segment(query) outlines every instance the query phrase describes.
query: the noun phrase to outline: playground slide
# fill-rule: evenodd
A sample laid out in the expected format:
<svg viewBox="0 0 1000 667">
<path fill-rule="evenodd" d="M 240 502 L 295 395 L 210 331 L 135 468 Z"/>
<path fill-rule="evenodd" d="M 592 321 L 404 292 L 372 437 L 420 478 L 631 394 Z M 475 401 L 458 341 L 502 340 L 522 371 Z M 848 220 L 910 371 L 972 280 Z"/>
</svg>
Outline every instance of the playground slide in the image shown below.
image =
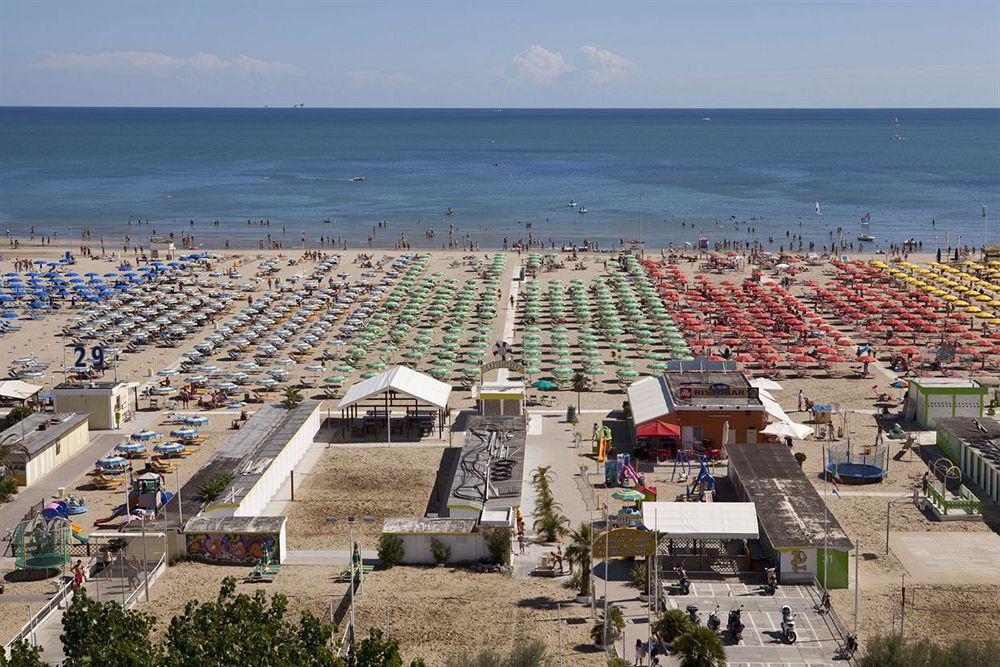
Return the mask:
<svg viewBox="0 0 1000 667">
<path fill-rule="evenodd" d="M 640 480 L 638 475 L 631 465 L 625 465 L 623 468 L 623 474 L 627 479 L 631 479 L 635 489 L 647 495 L 647 499 L 651 499 L 655 500 L 656 494 L 656 488 L 648 486 Z"/>
<path fill-rule="evenodd" d="M 80 542 L 84 544 L 89 544 L 89 538 L 83 534 L 83 530 L 80 526 L 76 524 L 71 522 L 71 530 L 74 538 L 75 538 Z"/>
<path fill-rule="evenodd" d="M 126 510 L 124 504 L 115 508 L 112 513 L 109 517 L 95 520 L 94 523 L 95 526 L 103 525 L 111 522 L 118 518 L 124 514 Z"/>
</svg>

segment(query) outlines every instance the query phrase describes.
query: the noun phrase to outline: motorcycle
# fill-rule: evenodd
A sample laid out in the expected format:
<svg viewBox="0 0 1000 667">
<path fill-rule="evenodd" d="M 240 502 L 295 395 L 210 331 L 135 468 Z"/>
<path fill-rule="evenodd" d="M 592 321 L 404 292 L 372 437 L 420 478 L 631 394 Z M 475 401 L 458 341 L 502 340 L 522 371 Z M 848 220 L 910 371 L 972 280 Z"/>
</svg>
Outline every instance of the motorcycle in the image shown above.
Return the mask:
<svg viewBox="0 0 1000 667">
<path fill-rule="evenodd" d="M 776 573 L 774 567 L 766 569 L 767 576 L 767 580 L 762 588 L 762 592 L 766 595 L 775 596 L 778 585 Z"/>
<path fill-rule="evenodd" d="M 711 612 L 707 621 L 706 626 L 713 632 L 717 632 L 721 625 L 721 621 L 718 614 L 719 606 L 718 606 Z"/>
<path fill-rule="evenodd" d="M 782 617 L 781 626 L 781 632 L 784 640 L 790 644 L 794 644 L 798 638 L 795 629 L 795 622 L 794 615 L 790 607 L 786 605 L 781 608 Z"/>
<path fill-rule="evenodd" d="M 745 627 L 741 621 L 742 605 L 739 608 L 731 610 L 728 615 L 727 630 L 732 636 L 735 643 L 739 643 L 742 637 L 742 634 Z"/>
<path fill-rule="evenodd" d="M 700 625 L 700 616 L 698 612 L 699 610 L 698 606 L 694 604 L 687 604 L 686 609 L 688 615 L 693 624 L 697 626 Z"/>
<path fill-rule="evenodd" d="M 844 644 L 841 650 L 841 657 L 845 659 L 852 659 L 858 648 L 857 636 L 853 634 L 847 634 L 844 640 Z"/>
</svg>

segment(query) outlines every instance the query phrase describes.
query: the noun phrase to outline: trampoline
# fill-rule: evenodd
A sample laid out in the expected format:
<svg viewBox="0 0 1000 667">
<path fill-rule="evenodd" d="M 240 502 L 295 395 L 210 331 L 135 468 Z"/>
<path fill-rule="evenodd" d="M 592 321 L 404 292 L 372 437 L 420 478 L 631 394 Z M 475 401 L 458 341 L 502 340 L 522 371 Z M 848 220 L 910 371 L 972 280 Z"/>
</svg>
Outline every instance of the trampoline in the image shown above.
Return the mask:
<svg viewBox="0 0 1000 667">
<path fill-rule="evenodd" d="M 887 449 L 882 446 L 858 446 L 849 444 L 840 446 L 835 446 L 828 449 L 825 470 L 826 474 L 841 482 L 849 484 L 868 484 L 881 482 L 887 474 L 887 467 L 886 463 Z"/>
</svg>

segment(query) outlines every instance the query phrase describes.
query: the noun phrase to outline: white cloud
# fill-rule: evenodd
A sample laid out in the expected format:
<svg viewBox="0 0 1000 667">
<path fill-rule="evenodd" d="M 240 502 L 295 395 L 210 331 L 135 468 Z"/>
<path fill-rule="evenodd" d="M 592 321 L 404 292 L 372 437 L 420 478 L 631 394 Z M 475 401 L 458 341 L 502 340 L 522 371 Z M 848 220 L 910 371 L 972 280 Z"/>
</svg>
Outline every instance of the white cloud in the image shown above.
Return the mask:
<svg viewBox="0 0 1000 667">
<path fill-rule="evenodd" d="M 605 84 L 617 82 L 625 79 L 629 76 L 636 66 L 634 62 L 611 51 L 588 45 L 581 47 L 581 52 L 590 63 L 590 67 L 586 71 L 587 79 L 596 84 Z"/>
<path fill-rule="evenodd" d="M 293 65 L 256 59 L 242 54 L 234 58 L 224 59 L 214 54 L 200 53 L 190 57 L 180 58 L 157 52 L 115 51 L 98 53 L 81 53 L 67 52 L 50 54 L 35 64 L 42 69 L 78 74 L 129 75 L 156 76 L 181 79 L 195 83 L 216 80 L 229 77 L 246 81 L 255 81 L 293 74 L 299 70 Z"/>
<path fill-rule="evenodd" d="M 553 52 L 537 44 L 533 44 L 513 58 L 521 76 L 529 79 L 538 85 L 547 85 L 559 76 L 574 69 L 559 53 Z"/>
<path fill-rule="evenodd" d="M 397 72 L 388 72 L 377 70 L 354 70 L 347 72 L 350 79 L 356 83 L 370 85 L 384 85 L 398 87 L 403 87 L 412 86 L 420 82 L 418 79 L 409 75 Z"/>
</svg>

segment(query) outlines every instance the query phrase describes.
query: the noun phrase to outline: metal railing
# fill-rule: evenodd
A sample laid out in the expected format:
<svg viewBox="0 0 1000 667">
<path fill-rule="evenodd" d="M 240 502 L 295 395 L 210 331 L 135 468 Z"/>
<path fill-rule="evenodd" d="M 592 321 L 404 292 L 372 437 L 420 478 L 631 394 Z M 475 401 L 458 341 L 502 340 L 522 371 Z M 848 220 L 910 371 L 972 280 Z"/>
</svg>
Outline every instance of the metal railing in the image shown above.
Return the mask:
<svg viewBox="0 0 1000 667">
<path fill-rule="evenodd" d="M 821 614 L 832 623 L 840 649 L 845 645 L 845 640 L 849 632 L 846 625 L 840 618 L 831 600 L 829 604 L 829 610 Z M 813 587 L 820 593 L 820 600 L 817 601 L 817 609 L 819 609 L 823 599 L 828 593 L 819 580 L 814 577 L 813 582 Z M 855 665 L 856 663 L 854 656 L 849 657 L 843 656 L 848 665 Z"/>
<path fill-rule="evenodd" d="M 47 618 L 50 614 L 56 610 L 63 601 L 72 596 L 74 589 L 74 578 L 68 578 L 48 601 L 31 617 L 18 634 L 13 637 L 5 646 L 5 650 L 9 651 L 11 646 L 17 642 L 32 637 L 34 632 Z M 88 576 L 92 575 L 96 567 L 96 559 L 91 561 L 86 564 Z"/>
<path fill-rule="evenodd" d="M 148 589 L 159 575 L 161 570 L 166 568 L 166 554 L 162 554 L 160 559 L 151 571 L 145 572 L 143 580 L 128 596 L 123 604 L 123 608 L 128 609 L 138 601 L 140 595 L 143 591 Z"/>
</svg>

